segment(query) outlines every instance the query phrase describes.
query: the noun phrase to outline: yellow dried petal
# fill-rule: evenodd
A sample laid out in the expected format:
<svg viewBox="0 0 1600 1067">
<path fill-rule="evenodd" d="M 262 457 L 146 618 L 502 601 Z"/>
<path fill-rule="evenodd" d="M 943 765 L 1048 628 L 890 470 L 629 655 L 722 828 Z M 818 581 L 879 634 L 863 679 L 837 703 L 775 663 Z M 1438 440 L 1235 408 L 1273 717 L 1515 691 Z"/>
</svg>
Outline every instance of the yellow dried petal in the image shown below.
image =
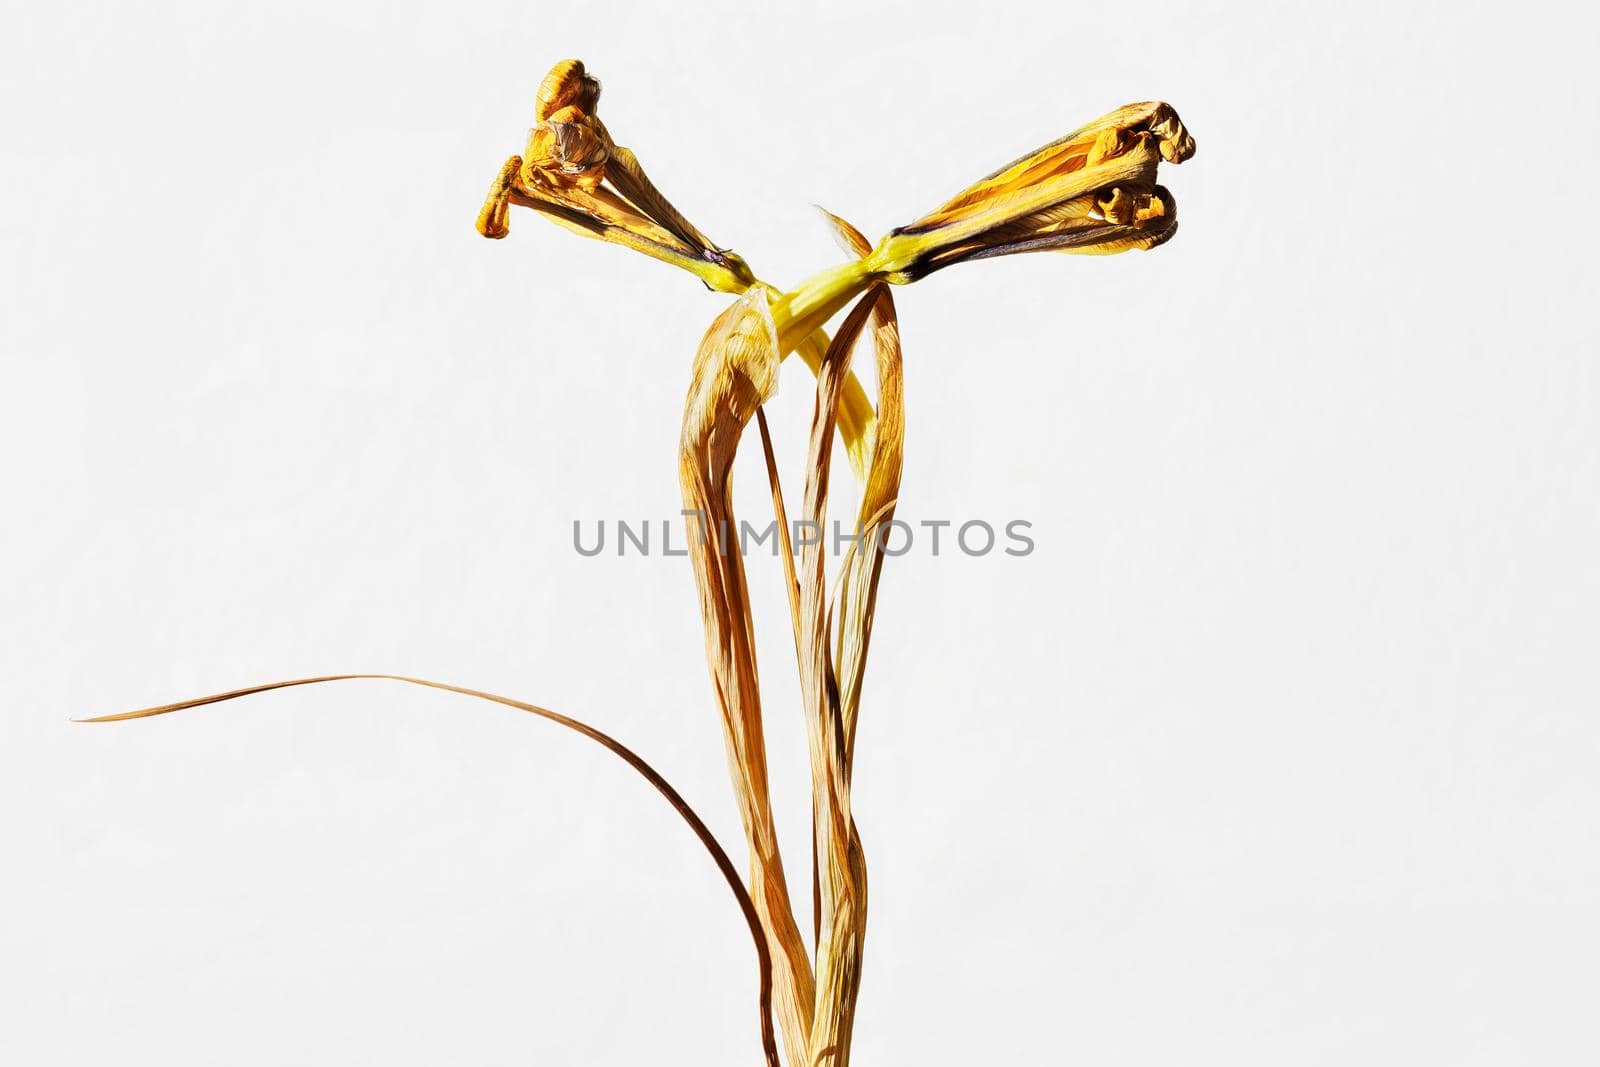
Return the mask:
<svg viewBox="0 0 1600 1067">
<path fill-rule="evenodd" d="M 568 107 L 576 107 L 590 113 L 596 109 L 601 87 L 599 81 L 588 75 L 581 60 L 569 59 L 556 63 L 542 81 L 536 95 L 535 119 L 540 122 L 547 120 L 558 110 Z"/>
<path fill-rule="evenodd" d="M 493 239 L 504 238 L 509 232 L 509 209 L 514 184 L 523 160 L 516 155 L 508 158 L 492 183 L 476 221 L 476 228 L 481 235 Z"/>
<path fill-rule="evenodd" d="M 970 259 L 1044 250 L 1105 254 L 1159 245 L 1175 233 L 1176 215 L 1170 195 L 1155 184 L 1160 162 L 1179 163 L 1193 155 L 1196 145 L 1175 111 L 1166 103 L 1148 102 L 1125 106 L 1017 160 L 964 190 L 938 209 L 887 237 L 875 256 L 889 280 L 907 282 L 945 266 Z"/>
</svg>

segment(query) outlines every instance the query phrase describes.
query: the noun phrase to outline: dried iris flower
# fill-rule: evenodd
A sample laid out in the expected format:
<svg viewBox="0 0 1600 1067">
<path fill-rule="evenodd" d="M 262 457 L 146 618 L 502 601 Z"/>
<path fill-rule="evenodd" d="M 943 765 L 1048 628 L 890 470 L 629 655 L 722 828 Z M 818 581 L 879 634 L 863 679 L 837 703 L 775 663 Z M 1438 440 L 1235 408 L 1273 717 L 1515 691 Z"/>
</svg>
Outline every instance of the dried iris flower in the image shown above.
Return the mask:
<svg viewBox="0 0 1600 1067">
<path fill-rule="evenodd" d="M 342 675 L 269 684 L 90 721 L 147 717 L 290 686 L 356 678 L 388 678 L 472 696 L 529 712 L 579 732 L 622 758 L 667 798 L 710 853 L 739 904 L 756 946 L 761 1043 L 768 1067 L 780 1064 L 779 1042 L 792 1067 L 848 1067 L 865 940 L 868 872 L 851 802 L 856 726 L 889 522 L 898 502 L 905 440 L 903 358 L 891 285 L 910 283 L 955 263 L 1034 251 L 1104 254 L 1156 247 L 1173 237 L 1177 220 L 1174 198 L 1156 180 L 1160 163 L 1180 163 L 1194 154 L 1194 141 L 1167 103 L 1130 104 L 996 171 L 913 223 L 893 230 L 875 245 L 846 221 L 827 215 L 850 259 L 785 292 L 757 278 L 742 258 L 707 239 L 653 186 L 633 152 L 616 144 L 597 114 L 601 86 L 576 59 L 555 66 L 539 86 L 526 150 L 503 163 L 477 220 L 478 231 L 491 239 L 507 236 L 510 206 L 525 206 L 584 236 L 616 243 L 688 270 L 713 290 L 740 295 L 711 323 L 694 359 L 677 455 L 709 664 L 748 853 L 747 875 L 742 875 L 704 822 L 647 762 L 594 727 L 534 705 L 452 685 L 390 675 Z M 759 430 L 778 530 L 803 703 L 812 785 L 811 950 L 793 906 L 770 795 L 752 612 L 733 508 L 731 466 L 751 421 Z M 817 376 L 799 517 L 813 530 L 823 529 L 827 517 L 833 441 L 841 437 L 862 488 L 854 540 L 830 581 L 820 538 L 794 545 L 763 404 L 776 389 L 780 361 L 798 350 Z M 855 346 L 870 337 L 878 386 L 875 407 L 850 369 Z M 822 327 L 855 301 L 831 340 Z"/>
</svg>

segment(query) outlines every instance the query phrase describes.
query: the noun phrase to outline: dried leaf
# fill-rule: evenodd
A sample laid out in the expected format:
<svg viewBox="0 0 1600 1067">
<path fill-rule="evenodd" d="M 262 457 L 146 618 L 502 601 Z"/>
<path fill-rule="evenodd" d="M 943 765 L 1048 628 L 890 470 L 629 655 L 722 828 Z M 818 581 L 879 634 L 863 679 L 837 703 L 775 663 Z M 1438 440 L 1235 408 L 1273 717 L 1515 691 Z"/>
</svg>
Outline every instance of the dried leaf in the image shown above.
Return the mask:
<svg viewBox="0 0 1600 1067">
<path fill-rule="evenodd" d="M 865 862 L 852 813 L 846 739 L 840 707 L 840 693 L 828 641 L 829 622 L 824 537 L 802 545 L 798 571 L 801 628 L 797 636 L 813 790 L 814 866 L 817 890 L 816 1009 L 810 1037 L 811 1063 L 825 1052 L 843 1062 L 848 1060 L 864 942 L 867 892 Z M 825 528 L 832 448 L 838 407 L 854 345 L 874 309 L 879 286 L 869 291 L 849 313 L 829 348 L 819 372 L 809 444 L 803 517 L 817 531 Z"/>
<path fill-rule="evenodd" d="M 647 780 L 686 822 L 713 859 L 736 898 L 752 934 L 760 967 L 759 1004 L 763 1047 L 768 1067 L 780 1067 L 771 1014 L 771 958 L 756 907 L 740 878 L 736 866 L 705 823 L 682 796 L 660 773 L 641 757 L 613 737 L 581 721 L 532 704 L 486 692 L 435 681 L 388 674 L 342 674 L 274 682 L 145 709 L 79 720 L 86 723 L 102 723 L 153 717 L 191 708 L 224 702 L 272 690 L 343 680 L 390 680 L 470 696 L 529 713 L 571 729 L 606 748 Z"/>
<path fill-rule="evenodd" d="M 899 493 L 903 461 L 904 433 L 903 363 L 896 310 L 890 291 L 878 290 L 871 328 L 877 364 L 879 403 L 875 445 L 858 515 L 855 550 L 841 565 L 839 656 L 840 703 L 845 742 L 847 768 L 853 765 L 856 724 L 886 542 Z"/>
<path fill-rule="evenodd" d="M 846 220 L 817 205 L 817 210 L 823 215 L 835 237 L 837 244 L 846 254 L 858 257 L 866 257 L 872 250 L 871 242 L 860 231 Z"/>
<path fill-rule="evenodd" d="M 740 297 L 716 319 L 701 342 L 685 407 L 680 446 L 680 476 L 685 510 L 690 513 L 689 555 L 696 575 L 709 662 L 722 721 L 734 791 L 750 851 L 751 894 L 767 934 L 775 962 L 774 981 L 780 1026 L 790 1063 L 805 1063 L 815 991 L 810 961 L 792 909 L 771 806 L 751 613 L 731 496 L 730 471 L 745 426 L 775 389 L 779 363 L 778 339 L 764 290 L 757 288 Z"/>
</svg>

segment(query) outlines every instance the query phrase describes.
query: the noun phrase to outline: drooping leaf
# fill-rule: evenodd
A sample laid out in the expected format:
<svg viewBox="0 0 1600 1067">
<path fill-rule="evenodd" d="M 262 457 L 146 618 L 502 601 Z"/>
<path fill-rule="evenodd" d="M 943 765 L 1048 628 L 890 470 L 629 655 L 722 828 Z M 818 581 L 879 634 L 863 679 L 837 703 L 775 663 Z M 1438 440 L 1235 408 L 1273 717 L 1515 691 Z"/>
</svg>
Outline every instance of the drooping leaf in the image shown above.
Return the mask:
<svg viewBox="0 0 1600 1067">
<path fill-rule="evenodd" d="M 779 364 L 778 340 L 765 292 L 757 287 L 733 302 L 712 324 L 699 346 L 685 408 L 680 441 L 680 479 L 689 529 L 689 556 L 696 578 L 708 659 L 724 733 L 734 790 L 749 848 L 751 894 L 772 948 L 777 1009 L 789 1062 L 806 1063 L 815 989 L 809 956 L 793 912 L 771 805 L 752 619 L 736 521 L 731 500 L 731 468 L 744 428 L 775 389 Z"/>
<path fill-rule="evenodd" d="M 760 1025 L 764 1052 L 768 1067 L 780 1067 L 772 1020 L 772 970 L 770 954 L 757 909 L 729 856 L 706 824 L 682 796 L 654 767 L 621 742 L 584 722 L 542 707 L 499 695 L 447 683 L 391 674 L 340 674 L 274 682 L 137 710 L 78 720 L 87 723 L 105 723 L 153 717 L 227 701 L 279 689 L 347 680 L 390 680 L 465 695 L 522 711 L 561 725 L 593 741 L 621 759 L 650 783 L 686 822 L 712 858 L 733 893 L 749 926 L 758 956 Z"/>
</svg>

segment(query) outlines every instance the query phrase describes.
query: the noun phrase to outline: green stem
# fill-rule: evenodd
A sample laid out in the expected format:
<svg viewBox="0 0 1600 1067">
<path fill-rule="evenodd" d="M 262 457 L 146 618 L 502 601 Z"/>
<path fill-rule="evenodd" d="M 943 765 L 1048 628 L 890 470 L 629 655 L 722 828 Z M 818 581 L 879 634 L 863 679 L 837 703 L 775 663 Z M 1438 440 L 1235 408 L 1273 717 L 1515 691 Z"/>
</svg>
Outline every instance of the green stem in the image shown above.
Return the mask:
<svg viewBox="0 0 1600 1067">
<path fill-rule="evenodd" d="M 777 300 L 771 308 L 777 332 L 780 352 L 784 354 L 794 350 L 802 341 L 825 324 L 830 318 L 882 276 L 878 263 L 878 257 L 876 253 L 864 259 L 853 260 L 822 271 Z"/>
</svg>

